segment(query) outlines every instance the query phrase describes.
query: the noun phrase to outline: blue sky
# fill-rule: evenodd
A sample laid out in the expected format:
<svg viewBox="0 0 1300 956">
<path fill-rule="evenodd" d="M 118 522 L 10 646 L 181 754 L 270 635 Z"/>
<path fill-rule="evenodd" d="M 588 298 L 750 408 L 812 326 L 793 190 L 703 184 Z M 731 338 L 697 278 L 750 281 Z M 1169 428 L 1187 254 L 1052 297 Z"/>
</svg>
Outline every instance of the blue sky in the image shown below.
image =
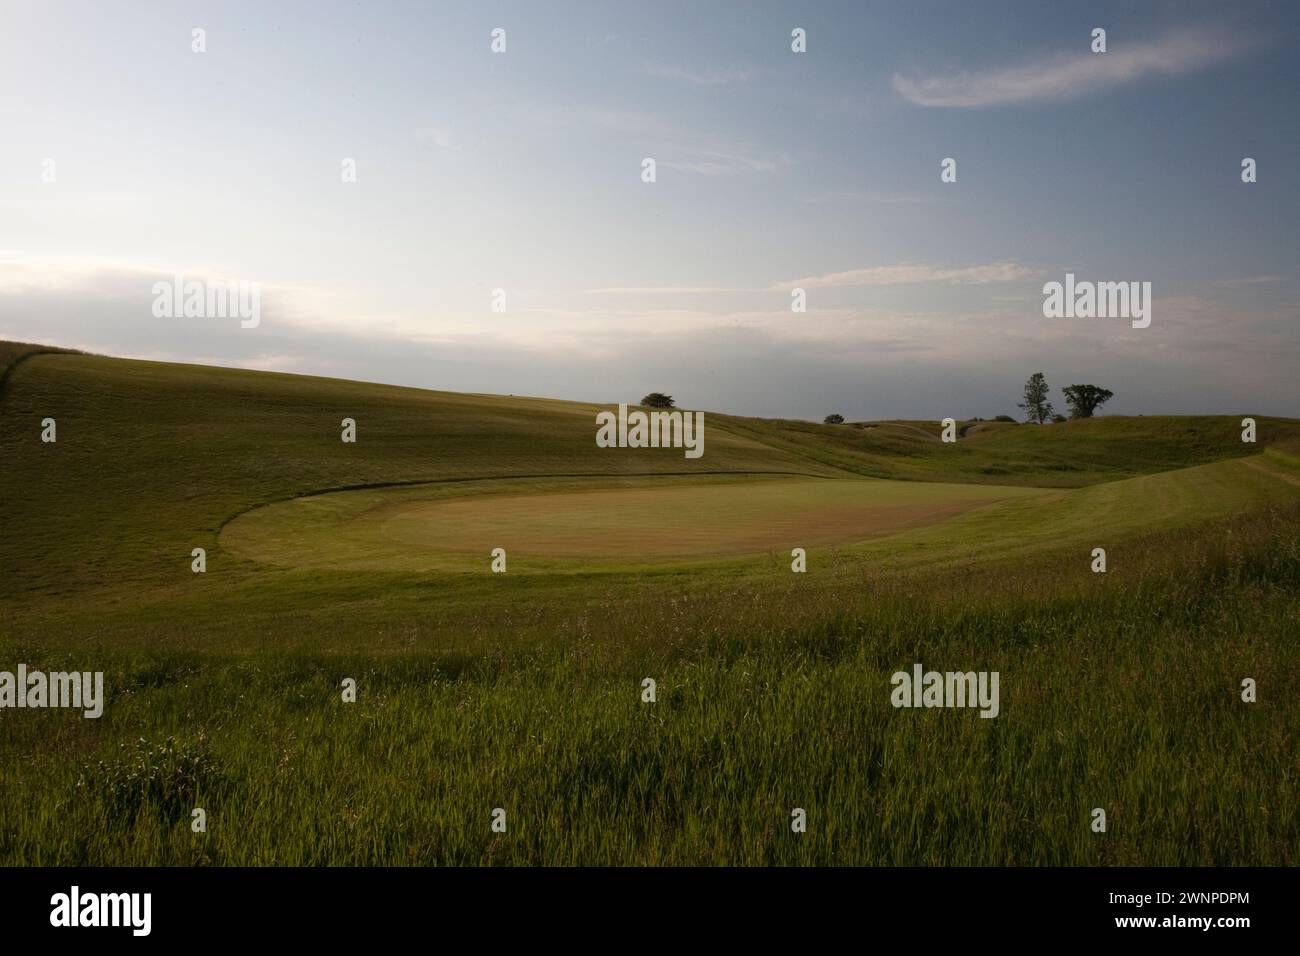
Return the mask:
<svg viewBox="0 0 1300 956">
<path fill-rule="evenodd" d="M 666 390 L 690 407 L 761 415 L 937 418 L 1012 413 L 1025 377 L 1041 369 L 1054 386 L 1091 381 L 1114 389 L 1113 413 L 1213 412 L 1299 415 L 1297 281 L 1300 210 L 1300 14 L 1289 4 L 793 3 L 19 3 L 3 4 L 0 73 L 0 336 L 134 356 L 350 377 L 426 387 L 614 402 Z M 1044 319 L 1042 285 L 1071 273 L 1098 281 L 1151 281 L 1155 301 L 1150 329 L 1130 329 L 1126 321 Z M 151 284 L 175 274 L 260 282 L 263 322 L 254 330 L 220 318 L 155 318 Z M 793 285 L 807 290 L 808 312 L 789 311 Z M 1089 51 L 1093 27 L 1107 29 L 1107 53 Z M 1241 183 L 1241 159 L 1257 159 L 1258 182 Z M 957 183 L 939 181 L 944 157 L 957 159 Z M 807 53 L 790 51 L 792 28 L 807 30 Z M 489 32 L 506 29 L 506 53 L 491 53 Z M 642 158 L 657 160 L 657 182 L 640 181 Z M 506 313 L 490 311 L 492 288 L 506 289 Z M 343 159 L 356 159 L 357 182 L 341 182 Z M 206 30 L 207 52 L 191 51 L 192 29 Z M 56 160 L 56 182 L 42 182 L 43 160 Z"/>
</svg>

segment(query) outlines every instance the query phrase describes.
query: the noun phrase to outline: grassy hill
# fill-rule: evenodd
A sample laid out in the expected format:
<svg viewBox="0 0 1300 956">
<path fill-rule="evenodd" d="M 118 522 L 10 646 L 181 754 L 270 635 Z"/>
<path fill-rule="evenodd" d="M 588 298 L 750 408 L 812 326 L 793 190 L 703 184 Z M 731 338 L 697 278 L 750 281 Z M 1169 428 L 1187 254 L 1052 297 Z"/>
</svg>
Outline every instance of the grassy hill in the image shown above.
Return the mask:
<svg viewBox="0 0 1300 956">
<path fill-rule="evenodd" d="M 0 863 L 1280 863 L 1300 862 L 1293 730 L 1300 715 L 1300 656 L 1292 633 L 1300 606 L 1300 422 L 1260 417 L 1258 444 L 1240 442 L 1240 416 L 1102 418 L 1045 427 L 975 422 L 955 445 L 938 441 L 938 422 L 881 422 L 831 426 L 707 413 L 705 457 L 690 461 L 677 449 L 597 449 L 594 404 L 418 390 L 308 377 L 116 359 L 0 344 L 0 667 L 104 669 L 110 702 L 98 722 L 60 711 L 0 711 Z M 899 711 L 889 706 L 889 674 L 919 661 L 931 667 L 1001 671 L 1005 700 L 996 721 L 961 712 Z M 491 574 L 487 552 L 497 537 L 510 537 L 510 572 Z M 809 833 L 793 837 L 786 822 L 792 806 L 809 809 Z M 192 805 L 208 809 L 210 832 L 193 835 L 185 822 Z M 509 807 L 509 836 L 488 830 L 492 807 Z M 1088 812 L 1106 805 L 1112 831 L 1091 834 Z M 1245 675 L 1261 685 L 1258 704 L 1239 701 Z M 808 572 L 791 573 L 792 546 L 807 547 Z M 342 678 L 358 680 L 358 703 L 340 702 Z M 1107 548 L 1108 572 L 1090 572 L 1092 548 Z M 640 702 L 644 677 L 658 680 L 658 703 Z M 342 418 L 357 420 L 358 442 L 339 441 Z M 191 573 L 191 549 L 207 550 L 207 572 Z M 43 418 L 57 420 L 58 442 L 40 441 Z"/>
<path fill-rule="evenodd" d="M 52 588 L 57 593 L 131 580 L 132 591 L 187 562 L 191 547 L 214 547 L 222 523 L 254 505 L 330 488 L 483 477 L 701 472 L 834 473 L 832 469 L 721 429 L 708 431 L 706 457 L 692 464 L 679 450 L 659 449 L 610 454 L 594 448 L 596 406 L 548 400 L 432 392 L 327 379 L 72 355 L 39 355 L 16 369 L 0 426 L 0 452 L 6 461 L 0 491 L 12 505 L 9 541 L 0 556 L 0 575 L 30 592 Z M 360 440 L 352 446 L 340 442 L 340 421 L 347 416 L 357 420 Z M 58 443 L 41 444 L 40 423 L 46 416 L 57 419 Z"/>
<path fill-rule="evenodd" d="M 1270 445 L 1295 445 L 1300 436 L 1296 421 L 1255 416 L 1259 427 L 1256 445 L 1241 443 L 1241 415 L 1226 416 L 1107 416 L 1046 426 L 1016 425 L 995 422 L 957 423 L 962 436 L 954 445 L 941 443 L 939 422 L 880 422 L 830 426 L 791 421 L 726 418 L 727 425 L 783 450 L 838 469 L 873 477 L 928 481 L 956 481 L 1060 487 L 1076 487 L 1251 455 Z"/>
<path fill-rule="evenodd" d="M 1254 452 L 1300 434 L 1296 423 L 1261 419 L 1259 445 L 1242 445 L 1238 418 L 1102 418 L 1043 428 L 1017 425 L 950 446 L 937 441 L 938 423 L 887 423 L 868 428 L 825 426 L 708 414 L 705 457 L 688 461 L 678 449 L 596 449 L 594 416 L 603 406 L 549 400 L 436 392 L 319 378 L 63 354 L 37 354 L 14 369 L 0 422 L 1 492 L 10 506 L 8 539 L 0 554 L 4 594 L 31 600 L 97 587 L 138 592 L 150 583 L 172 580 L 194 546 L 214 550 L 224 523 L 255 506 L 329 489 L 487 478 L 620 475 L 753 473 L 1070 487 L 1195 465 Z M 347 416 L 358 422 L 359 442 L 349 445 L 339 441 L 340 421 Z M 59 441 L 41 444 L 40 421 L 56 418 Z"/>
</svg>

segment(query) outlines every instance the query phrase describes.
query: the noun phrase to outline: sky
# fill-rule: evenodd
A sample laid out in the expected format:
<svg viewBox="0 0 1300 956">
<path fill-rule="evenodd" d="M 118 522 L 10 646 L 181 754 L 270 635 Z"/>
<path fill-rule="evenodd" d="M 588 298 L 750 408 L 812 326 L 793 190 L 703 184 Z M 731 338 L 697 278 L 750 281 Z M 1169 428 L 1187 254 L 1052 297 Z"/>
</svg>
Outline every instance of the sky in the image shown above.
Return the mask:
<svg viewBox="0 0 1300 956">
<path fill-rule="evenodd" d="M 691 409 L 818 420 L 835 411 L 853 420 L 1015 415 L 1025 379 L 1042 370 L 1061 409 L 1060 386 L 1094 382 L 1116 393 L 1105 412 L 1300 415 L 1300 172 L 1300 6 L 1284 3 L 689 3 L 27 2 L 0 0 L 0 338 L 53 344 L 113 355 L 331 376 L 440 389 L 617 402 L 663 390 Z M 1152 324 L 1138 330 L 1125 319 L 1045 318 L 1043 285 L 1077 280 L 1151 282 Z M 248 329 L 233 317 L 155 316 L 154 283 L 178 275 L 194 281 L 258 283 L 262 321 Z M 1241 181 L 1245 157 L 1256 160 L 1256 182 Z M 1106 52 L 1091 51 L 1096 27 L 1106 29 Z M 806 53 L 791 50 L 794 29 L 806 31 Z M 804 289 L 806 312 L 791 311 L 793 289 Z M 942 182 L 941 163 L 955 159 L 956 181 Z M 496 28 L 505 31 L 505 52 L 491 50 Z M 655 160 L 654 182 L 643 182 L 644 159 Z"/>
</svg>

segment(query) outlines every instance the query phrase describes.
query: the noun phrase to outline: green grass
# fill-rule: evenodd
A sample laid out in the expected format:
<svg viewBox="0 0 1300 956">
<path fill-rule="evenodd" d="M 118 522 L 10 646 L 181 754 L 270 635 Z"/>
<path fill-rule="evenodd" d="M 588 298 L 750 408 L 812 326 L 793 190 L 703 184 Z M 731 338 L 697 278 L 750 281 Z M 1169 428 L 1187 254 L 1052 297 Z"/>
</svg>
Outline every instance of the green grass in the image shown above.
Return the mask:
<svg viewBox="0 0 1300 956">
<path fill-rule="evenodd" d="M 773 446 L 838 469 L 873 477 L 928 481 L 965 481 L 998 484 L 1025 484 L 1046 487 L 1077 487 L 1254 454 L 1261 445 L 1295 443 L 1300 437 L 1296 421 L 1255 416 L 1259 426 L 1258 445 L 1240 442 L 1242 416 L 1188 416 L 1104 417 L 1046 426 L 971 423 L 971 435 L 948 446 L 939 441 L 941 429 L 938 422 L 890 422 L 827 426 L 798 422 L 726 418 L 727 425 L 770 442 Z"/>
<path fill-rule="evenodd" d="M 420 391 L 310 378 L 68 355 L 36 355 L 15 366 L 0 397 L 0 668 L 105 670 L 108 702 L 100 721 L 61 711 L 0 710 L 0 864 L 1149 864 L 1300 864 L 1295 728 L 1300 725 L 1300 462 L 1295 421 L 1262 418 L 1259 446 L 1239 442 L 1239 417 L 1099 419 L 1043 428 L 1003 425 L 942 445 L 935 422 L 865 429 L 707 415 L 706 456 L 693 463 L 674 450 L 596 450 L 593 405 Z M 610 556 L 494 576 L 481 568 L 275 566 L 239 554 L 224 536 L 244 522 L 284 516 L 282 548 L 336 544 L 327 526 L 310 529 L 297 516 L 414 501 L 472 501 L 483 494 L 611 489 L 733 489 L 738 498 L 793 481 L 801 487 L 857 487 L 865 475 L 939 483 L 896 492 L 923 501 L 952 482 L 1019 487 L 1017 496 L 890 534 L 810 547 L 808 574 L 791 574 L 789 548 L 669 562 Z M 889 675 L 920 660 L 927 668 L 1000 671 L 1002 714 L 891 708 Z M 358 419 L 359 444 L 339 442 L 340 418 Z M 208 810 L 208 834 L 189 831 L 189 806 Z M 41 417 L 58 419 L 58 444 L 39 443 Z M 1108 574 L 1088 571 L 1093 546 L 1108 549 Z M 208 573 L 190 573 L 190 548 L 208 549 Z M 791 808 L 808 810 L 808 833 L 790 833 Z M 1105 806 L 1109 832 L 1091 833 L 1089 812 Z M 1240 680 L 1258 680 L 1259 702 L 1240 702 Z M 359 703 L 340 702 L 343 678 L 358 680 Z M 492 808 L 507 809 L 508 833 L 490 832 Z M 658 703 L 640 702 L 642 678 L 658 681 Z"/>
<path fill-rule="evenodd" d="M 246 512 L 224 527 L 220 547 L 243 557 L 283 567 L 486 571 L 491 545 L 504 547 L 516 572 L 605 569 L 620 574 L 632 569 L 647 570 L 665 562 L 804 549 L 818 551 L 923 525 L 996 501 L 1051 493 L 1021 487 L 747 475 L 743 476 L 489 480 L 349 491 L 303 497 Z"/>
</svg>

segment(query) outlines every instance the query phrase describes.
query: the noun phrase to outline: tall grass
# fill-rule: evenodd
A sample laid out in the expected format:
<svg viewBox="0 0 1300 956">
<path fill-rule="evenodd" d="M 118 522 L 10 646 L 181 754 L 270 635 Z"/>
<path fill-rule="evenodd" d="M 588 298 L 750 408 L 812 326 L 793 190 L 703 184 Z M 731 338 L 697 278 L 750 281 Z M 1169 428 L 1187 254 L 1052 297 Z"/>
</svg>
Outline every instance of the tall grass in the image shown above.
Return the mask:
<svg viewBox="0 0 1300 956">
<path fill-rule="evenodd" d="M 1295 865 L 1300 859 L 1295 729 L 1300 726 L 1300 670 L 1294 630 L 1300 606 L 1300 522 L 1293 507 L 1222 525 L 1152 536 L 1123 577 L 1092 576 L 1069 561 L 978 567 L 954 583 L 925 573 L 879 579 L 866 595 L 850 588 L 809 590 L 795 607 L 783 591 L 714 590 L 714 602 L 660 592 L 647 602 L 613 605 L 598 625 L 529 641 L 509 637 L 456 651 L 433 650 L 427 643 L 323 653 L 291 640 L 263 651 L 226 654 L 177 643 L 170 651 L 103 648 L 111 705 L 99 722 L 62 712 L 0 711 L 0 862 L 30 864 L 1138 864 Z M 1002 715 L 986 721 L 973 710 L 896 710 L 889 705 L 890 674 L 919 661 L 932 668 L 1000 671 Z M 69 664 L 70 653 L 9 644 L 0 653 L 51 669 Z M 176 793 L 208 812 L 208 833 L 193 834 Z M 658 702 L 640 702 L 643 677 L 658 681 Z M 341 702 L 342 678 L 358 681 L 358 703 Z M 1258 681 L 1258 703 L 1241 702 L 1242 678 Z M 808 832 L 791 832 L 790 812 L 807 810 Z M 1107 810 L 1107 833 L 1089 828 L 1094 807 Z M 506 809 L 507 833 L 491 832 L 491 811 Z"/>
</svg>

